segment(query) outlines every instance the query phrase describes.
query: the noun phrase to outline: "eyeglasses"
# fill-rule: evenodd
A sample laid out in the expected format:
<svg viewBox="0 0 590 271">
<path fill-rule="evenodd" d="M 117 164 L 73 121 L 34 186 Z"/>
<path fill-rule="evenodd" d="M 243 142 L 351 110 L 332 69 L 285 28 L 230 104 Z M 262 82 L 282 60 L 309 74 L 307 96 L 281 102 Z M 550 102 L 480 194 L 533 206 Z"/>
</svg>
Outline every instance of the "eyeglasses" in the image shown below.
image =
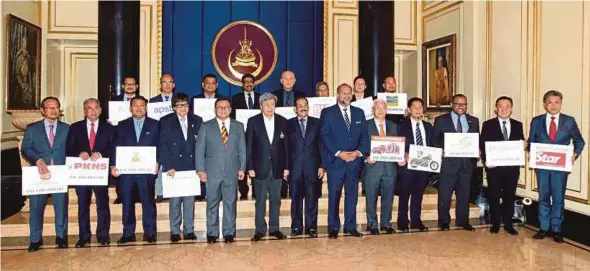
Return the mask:
<svg viewBox="0 0 590 271">
<path fill-rule="evenodd" d="M 221 110 L 227 110 L 231 109 L 231 106 L 217 106 L 216 109 Z"/>
<path fill-rule="evenodd" d="M 174 84 L 174 81 L 161 81 L 161 84 Z"/>
<path fill-rule="evenodd" d="M 188 108 L 189 106 L 189 104 L 185 103 L 183 104 L 176 104 L 175 107 L 178 108 Z"/>
</svg>

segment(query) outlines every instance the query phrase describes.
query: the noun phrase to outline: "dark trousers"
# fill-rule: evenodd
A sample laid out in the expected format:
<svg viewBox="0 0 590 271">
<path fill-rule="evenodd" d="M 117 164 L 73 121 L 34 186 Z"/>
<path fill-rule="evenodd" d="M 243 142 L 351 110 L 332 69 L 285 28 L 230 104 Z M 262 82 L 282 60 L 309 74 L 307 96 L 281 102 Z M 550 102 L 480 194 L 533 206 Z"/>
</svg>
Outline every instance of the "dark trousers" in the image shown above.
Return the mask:
<svg viewBox="0 0 590 271">
<path fill-rule="evenodd" d="M 453 190 L 456 194 L 456 225 L 463 225 L 469 223 L 469 198 L 471 178 L 473 173 L 474 167 L 472 161 L 466 160 L 471 158 L 443 158 L 442 167 L 441 167 L 438 196 L 438 225 L 449 224 L 451 220 L 450 212 Z"/>
<path fill-rule="evenodd" d="M 248 197 L 249 188 L 248 183 L 248 177 L 245 177 L 244 180 L 237 180 L 238 188 L 240 196 L 240 199 L 247 199 Z"/>
<path fill-rule="evenodd" d="M 80 240 L 91 240 L 90 215 L 90 211 L 89 209 L 91 201 L 92 193 L 94 190 L 96 201 L 97 215 L 98 217 L 96 233 L 97 237 L 101 239 L 108 239 L 109 237 L 111 218 L 109 205 L 108 186 L 78 186 L 75 188 L 78 199 L 78 212 L 79 234 Z"/>
<path fill-rule="evenodd" d="M 122 202 L 123 208 L 123 235 L 129 237 L 135 234 L 136 225 L 135 206 L 133 198 L 133 191 L 136 189 L 140 197 L 142 208 L 142 221 L 144 234 L 152 235 L 157 233 L 156 226 L 156 215 L 155 192 L 155 178 L 142 178 L 132 177 L 130 178 L 121 179 Z"/>
<path fill-rule="evenodd" d="M 354 169 L 351 167 L 346 167 L 341 169 L 330 169 L 328 176 L 328 189 L 329 193 L 328 208 L 328 229 L 331 231 L 339 231 L 341 224 L 339 213 L 339 205 L 343 188 L 345 191 L 345 204 L 344 209 L 345 215 L 344 230 L 348 231 L 355 230 L 357 226 L 356 219 L 356 208 L 358 200 L 358 176 L 359 172 L 358 168 Z"/>
<path fill-rule="evenodd" d="M 32 243 L 37 243 L 42 241 L 42 236 L 44 216 L 44 212 L 49 195 L 45 194 L 40 195 L 33 195 L 29 196 L 29 204 L 30 208 L 29 213 L 30 241 Z M 51 197 L 54 209 L 55 219 L 54 217 L 56 237 L 67 239 L 68 225 L 68 192 L 64 193 L 52 193 Z"/>
<path fill-rule="evenodd" d="M 519 177 L 519 168 L 513 169 L 501 168 L 486 169 L 488 181 L 489 196 L 488 201 L 490 213 L 490 218 L 492 226 L 499 227 L 503 222 L 505 227 L 512 227 L 512 218 L 514 211 L 514 201 L 516 189 Z M 502 202 L 500 205 L 500 198 Z"/>
<path fill-rule="evenodd" d="M 287 198 L 287 197 L 290 193 L 290 183 L 287 181 L 283 181 L 281 185 L 281 198 Z"/>
<path fill-rule="evenodd" d="M 291 216 L 292 220 L 291 227 L 292 230 L 303 230 L 303 210 L 304 198 L 305 200 L 305 230 L 307 231 L 313 229 L 317 230 L 318 200 L 318 189 L 317 189 L 319 181 L 317 176 L 312 173 L 307 176 L 301 172 L 296 173 L 298 174 L 290 174 L 289 178 L 291 191 Z"/>
<path fill-rule="evenodd" d="M 397 220 L 398 228 L 408 228 L 410 221 L 408 218 L 408 206 L 410 201 L 410 208 L 411 227 L 418 227 L 422 224 L 421 213 L 424 191 L 428 184 L 428 177 L 431 173 L 426 172 L 410 170 L 404 168 L 399 170 L 399 185 L 397 186 L 398 190 L 399 198 L 398 215 Z"/>
<path fill-rule="evenodd" d="M 255 231 L 266 236 L 267 229 L 271 232 L 279 231 L 279 220 L 281 201 L 281 184 L 284 182 L 283 179 L 274 179 L 272 172 L 270 172 L 266 179 L 262 180 L 254 178 L 252 183 L 255 183 L 254 187 L 257 196 L 255 202 Z M 266 203 L 267 195 L 269 195 L 269 220 L 268 227 L 265 219 L 266 213 Z"/>
</svg>

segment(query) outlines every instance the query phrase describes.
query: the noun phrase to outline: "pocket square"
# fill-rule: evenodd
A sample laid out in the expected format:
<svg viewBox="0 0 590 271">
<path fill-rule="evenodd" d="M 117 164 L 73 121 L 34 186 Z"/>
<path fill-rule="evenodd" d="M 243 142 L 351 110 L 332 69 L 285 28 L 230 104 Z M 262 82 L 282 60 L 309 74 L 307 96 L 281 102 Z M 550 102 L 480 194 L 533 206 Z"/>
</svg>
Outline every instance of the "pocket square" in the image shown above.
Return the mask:
<svg viewBox="0 0 590 271">
<path fill-rule="evenodd" d="M 145 135 L 149 135 L 152 134 L 148 131 L 146 131 Z"/>
<path fill-rule="evenodd" d="M 356 124 L 361 124 L 361 121 L 356 121 Z"/>
</svg>

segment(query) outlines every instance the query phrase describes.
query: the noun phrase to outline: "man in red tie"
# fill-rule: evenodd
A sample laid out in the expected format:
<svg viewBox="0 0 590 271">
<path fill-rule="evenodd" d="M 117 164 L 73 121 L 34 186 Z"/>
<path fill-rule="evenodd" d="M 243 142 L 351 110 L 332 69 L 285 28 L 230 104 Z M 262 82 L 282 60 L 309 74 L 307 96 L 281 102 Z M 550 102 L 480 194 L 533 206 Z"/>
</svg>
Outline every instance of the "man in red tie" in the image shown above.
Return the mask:
<svg viewBox="0 0 590 271">
<path fill-rule="evenodd" d="M 103 120 L 99 120 L 101 112 L 101 106 L 99 101 L 93 97 L 85 100 L 83 104 L 85 119 L 72 124 L 67 135 L 66 144 L 66 155 L 70 157 L 79 157 L 85 160 L 89 159 L 94 161 L 100 158 L 110 158 L 113 152 L 115 136 L 115 128 L 110 124 Z M 109 232 L 111 219 L 110 216 L 108 190 L 108 186 L 76 186 L 76 192 L 78 199 L 78 207 L 79 239 L 76 244 L 76 247 L 81 248 L 89 244 L 91 239 L 90 219 L 89 208 L 93 190 L 95 194 L 98 218 L 96 232 L 97 242 L 103 245 L 108 245 L 110 242 Z"/>
<path fill-rule="evenodd" d="M 568 145 L 573 141 L 574 149 L 574 155 L 570 158 L 573 163 L 581 153 L 584 147 L 585 143 L 575 120 L 573 117 L 560 113 L 562 105 L 563 96 L 559 91 L 551 90 L 545 93 L 543 99 L 546 113 L 533 118 L 530 125 L 530 133 L 528 141 L 528 147 L 533 143 Z M 537 178 L 539 197 L 539 212 L 540 230 L 532 237 L 536 239 L 541 239 L 545 238 L 550 230 L 553 232 L 553 240 L 558 243 L 564 242 L 561 233 L 561 226 L 564 216 L 564 198 L 568 172 L 542 169 L 535 169 Z"/>
</svg>

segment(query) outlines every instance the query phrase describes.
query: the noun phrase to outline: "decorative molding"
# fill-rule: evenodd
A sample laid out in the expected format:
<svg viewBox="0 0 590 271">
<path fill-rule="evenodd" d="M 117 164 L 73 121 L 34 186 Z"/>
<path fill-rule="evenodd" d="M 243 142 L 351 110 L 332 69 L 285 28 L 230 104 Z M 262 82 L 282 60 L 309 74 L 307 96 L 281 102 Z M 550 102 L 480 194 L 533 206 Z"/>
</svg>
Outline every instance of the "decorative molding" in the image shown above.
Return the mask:
<svg viewBox="0 0 590 271">
<path fill-rule="evenodd" d="M 323 11 L 323 81 L 328 81 L 328 58 L 329 54 L 328 50 L 329 36 L 328 30 L 329 32 L 329 1 L 331 0 L 324 0 Z"/>
<path fill-rule="evenodd" d="M 417 24 L 418 10 L 417 5 L 418 5 L 416 1 L 411 1 L 410 3 L 411 7 L 410 22 L 411 33 L 411 38 L 409 39 L 401 39 L 395 38 L 395 46 L 398 47 L 397 45 L 406 45 L 417 46 Z M 406 2 L 402 2 L 400 3 L 404 3 Z M 394 20 L 395 22 L 395 17 Z"/>
<path fill-rule="evenodd" d="M 97 39 L 98 29 L 98 21 L 96 26 L 92 26 L 70 25 L 57 25 L 56 20 L 57 7 L 56 0 L 51 0 L 47 2 L 48 7 L 47 12 L 48 10 L 47 32 L 49 34 L 94 34 Z M 99 9 L 96 9 L 97 14 Z M 68 3 L 67 1 L 61 3 Z"/>
<path fill-rule="evenodd" d="M 157 54 L 156 61 L 156 76 L 154 84 L 155 89 L 159 89 L 159 81 L 162 74 L 162 36 L 162 31 L 163 21 L 162 17 L 163 11 L 163 4 L 162 0 L 158 0 L 156 9 L 157 13 L 156 20 L 157 27 L 156 42 L 156 56 Z"/>
<path fill-rule="evenodd" d="M 423 12 L 422 21 L 422 42 L 426 42 L 426 23 L 440 17 L 457 10 L 461 9 L 463 1 L 456 1 L 451 4 L 444 7 L 434 12 L 430 13 L 426 15 L 425 16 Z"/>
<path fill-rule="evenodd" d="M 358 0 L 345 1 L 339 0 L 327 0 L 331 2 L 332 2 L 332 8 L 335 9 L 345 9 L 358 10 L 359 6 Z"/>
</svg>

